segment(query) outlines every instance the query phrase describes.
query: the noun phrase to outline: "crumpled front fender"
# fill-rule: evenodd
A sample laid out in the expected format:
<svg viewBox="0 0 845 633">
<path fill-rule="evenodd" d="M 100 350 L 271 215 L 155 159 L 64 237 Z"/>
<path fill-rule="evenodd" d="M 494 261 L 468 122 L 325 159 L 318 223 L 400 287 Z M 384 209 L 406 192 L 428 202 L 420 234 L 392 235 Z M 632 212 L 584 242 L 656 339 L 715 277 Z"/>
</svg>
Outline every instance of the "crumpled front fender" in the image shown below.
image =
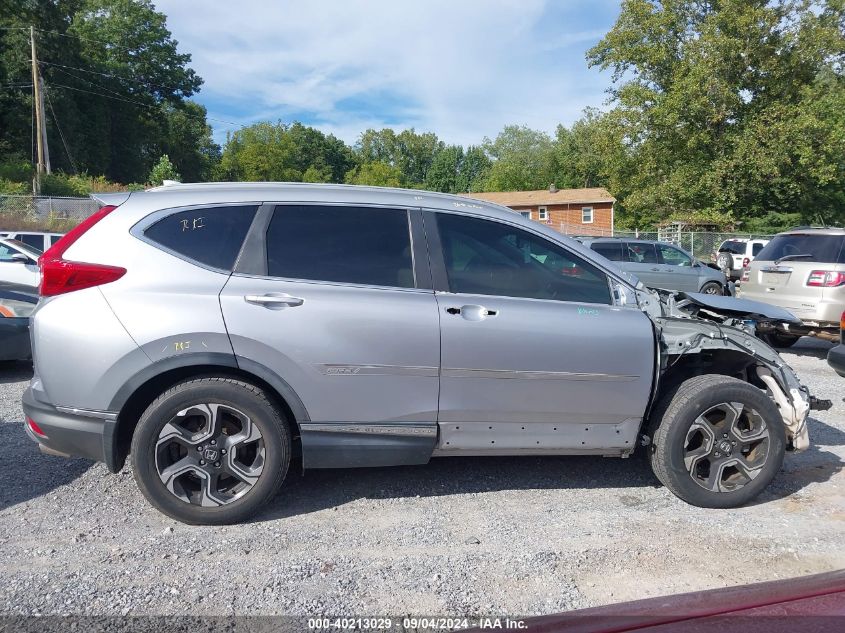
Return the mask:
<svg viewBox="0 0 845 633">
<path fill-rule="evenodd" d="M 801 384 L 793 369 L 786 363 L 774 349 L 742 328 L 706 320 L 687 317 L 653 317 L 660 338 L 661 356 L 667 359 L 666 366 L 661 368 L 661 374 L 665 373 L 680 357 L 715 350 L 738 352 L 748 357 L 748 371 L 754 371 L 780 410 L 786 430 L 788 445 L 791 450 L 802 451 L 809 447 L 809 437 L 807 427 L 807 419 L 811 403 L 810 391 Z"/>
</svg>

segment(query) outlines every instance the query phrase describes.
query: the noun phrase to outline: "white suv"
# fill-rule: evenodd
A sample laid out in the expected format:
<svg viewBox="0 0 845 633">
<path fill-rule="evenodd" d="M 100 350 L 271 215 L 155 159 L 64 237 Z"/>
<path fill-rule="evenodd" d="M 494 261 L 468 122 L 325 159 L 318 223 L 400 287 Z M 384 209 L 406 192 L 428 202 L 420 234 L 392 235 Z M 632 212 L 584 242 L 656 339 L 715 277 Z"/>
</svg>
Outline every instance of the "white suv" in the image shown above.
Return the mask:
<svg viewBox="0 0 845 633">
<path fill-rule="evenodd" d="M 759 253 L 769 240 L 761 239 L 731 238 L 723 242 L 717 249 L 716 263 L 729 279 L 736 280 L 740 278 L 742 272 Z"/>
<path fill-rule="evenodd" d="M 45 252 L 65 234 L 59 233 L 28 231 L 0 231 L 0 238 L 5 238 L 14 239 L 24 243 L 31 247 Z"/>
</svg>

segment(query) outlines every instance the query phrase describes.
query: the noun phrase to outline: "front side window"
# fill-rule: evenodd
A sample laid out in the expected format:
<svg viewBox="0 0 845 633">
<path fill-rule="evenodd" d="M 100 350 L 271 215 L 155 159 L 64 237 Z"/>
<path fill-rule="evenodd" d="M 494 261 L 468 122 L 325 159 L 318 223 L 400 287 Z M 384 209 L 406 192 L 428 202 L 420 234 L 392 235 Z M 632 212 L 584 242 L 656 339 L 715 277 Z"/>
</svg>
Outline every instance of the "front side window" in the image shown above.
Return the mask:
<svg viewBox="0 0 845 633">
<path fill-rule="evenodd" d="M 549 241 L 518 228 L 492 221 L 450 214 L 439 213 L 437 219 L 450 291 L 456 293 L 490 295 L 577 302 L 611 304 L 611 298 L 606 275 L 584 259 Z"/>
<path fill-rule="evenodd" d="M 593 223 L 593 207 L 582 207 L 582 223 Z"/>
<path fill-rule="evenodd" d="M 31 258 L 32 262 L 37 261 L 42 252 L 40 249 L 33 248 L 17 239 L 9 239 L 6 244 L 0 244 L 0 262 L 19 262 L 20 260 L 13 259 L 14 255 L 21 254 L 25 254 Z"/>
<path fill-rule="evenodd" d="M 200 208 L 176 212 L 152 224 L 143 232 L 146 238 L 180 256 L 217 269 L 231 271 L 256 212 L 257 207 L 253 205 Z"/>
<path fill-rule="evenodd" d="M 653 244 L 637 242 L 628 242 L 626 250 L 626 258 L 630 263 L 653 264 L 658 263 L 656 250 Z"/>
<path fill-rule="evenodd" d="M 273 277 L 405 288 L 415 288 L 408 217 L 407 211 L 398 209 L 334 206 L 277 206 L 267 231 L 267 256 L 268 274 Z"/>
<path fill-rule="evenodd" d="M 660 256 L 661 263 L 666 265 L 691 267 L 692 263 L 691 259 L 687 254 L 676 248 L 665 244 L 658 244 L 657 249 Z"/>
</svg>

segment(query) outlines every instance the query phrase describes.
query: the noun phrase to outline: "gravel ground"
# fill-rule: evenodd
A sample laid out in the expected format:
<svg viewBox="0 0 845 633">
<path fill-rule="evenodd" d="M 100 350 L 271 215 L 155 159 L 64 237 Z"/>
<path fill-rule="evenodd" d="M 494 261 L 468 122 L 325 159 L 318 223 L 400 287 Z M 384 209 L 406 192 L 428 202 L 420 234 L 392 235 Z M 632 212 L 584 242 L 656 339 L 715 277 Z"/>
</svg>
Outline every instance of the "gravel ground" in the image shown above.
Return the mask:
<svg viewBox="0 0 845 633">
<path fill-rule="evenodd" d="M 184 526 L 156 513 L 137 492 L 129 469 L 111 476 L 102 465 L 41 455 L 24 434 L 19 400 L 31 372 L 25 364 L 0 365 L 0 606 L 0 613 L 117 615 L 128 614 L 233 614 L 356 615 L 421 613 L 454 616 L 482 614 L 542 614 L 633 599 L 808 574 L 845 567 L 845 475 L 842 470 L 845 453 L 845 382 L 824 363 L 828 343 L 805 339 L 784 355 L 815 395 L 835 400 L 831 412 L 815 412 L 810 422 L 812 449 L 787 458 L 782 473 L 753 506 L 727 511 L 702 510 L 685 504 L 658 485 L 641 456 L 627 460 L 584 457 L 526 458 L 443 458 L 419 467 L 293 473 L 275 502 L 251 524 L 218 528 Z"/>
</svg>

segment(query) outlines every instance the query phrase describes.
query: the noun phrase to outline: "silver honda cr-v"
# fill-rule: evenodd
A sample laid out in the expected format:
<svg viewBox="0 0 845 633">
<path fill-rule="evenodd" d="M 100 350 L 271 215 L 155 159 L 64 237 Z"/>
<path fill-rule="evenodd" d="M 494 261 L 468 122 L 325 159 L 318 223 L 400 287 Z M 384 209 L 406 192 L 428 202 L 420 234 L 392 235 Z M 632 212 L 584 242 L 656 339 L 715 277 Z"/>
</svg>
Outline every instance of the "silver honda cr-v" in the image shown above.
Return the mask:
<svg viewBox="0 0 845 633">
<path fill-rule="evenodd" d="M 754 323 L 795 319 L 783 309 L 728 297 L 649 291 L 602 256 L 505 208 L 465 198 L 417 191 L 325 185 L 223 183 L 170 185 L 145 192 L 101 196 L 102 208 L 42 256 L 41 299 L 31 323 L 35 374 L 23 400 L 27 432 L 47 452 L 99 459 L 116 473 L 131 452 L 135 479 L 146 498 L 164 513 L 188 523 L 230 523 L 254 514 L 278 492 L 293 456 L 307 469 L 428 463 L 432 456 L 585 454 L 628 457 L 638 445 L 648 451 L 657 477 L 678 497 L 703 507 L 733 507 L 755 497 L 774 477 L 786 452 L 808 447 L 806 418 L 813 399 L 776 352 L 754 336 Z"/>
</svg>

